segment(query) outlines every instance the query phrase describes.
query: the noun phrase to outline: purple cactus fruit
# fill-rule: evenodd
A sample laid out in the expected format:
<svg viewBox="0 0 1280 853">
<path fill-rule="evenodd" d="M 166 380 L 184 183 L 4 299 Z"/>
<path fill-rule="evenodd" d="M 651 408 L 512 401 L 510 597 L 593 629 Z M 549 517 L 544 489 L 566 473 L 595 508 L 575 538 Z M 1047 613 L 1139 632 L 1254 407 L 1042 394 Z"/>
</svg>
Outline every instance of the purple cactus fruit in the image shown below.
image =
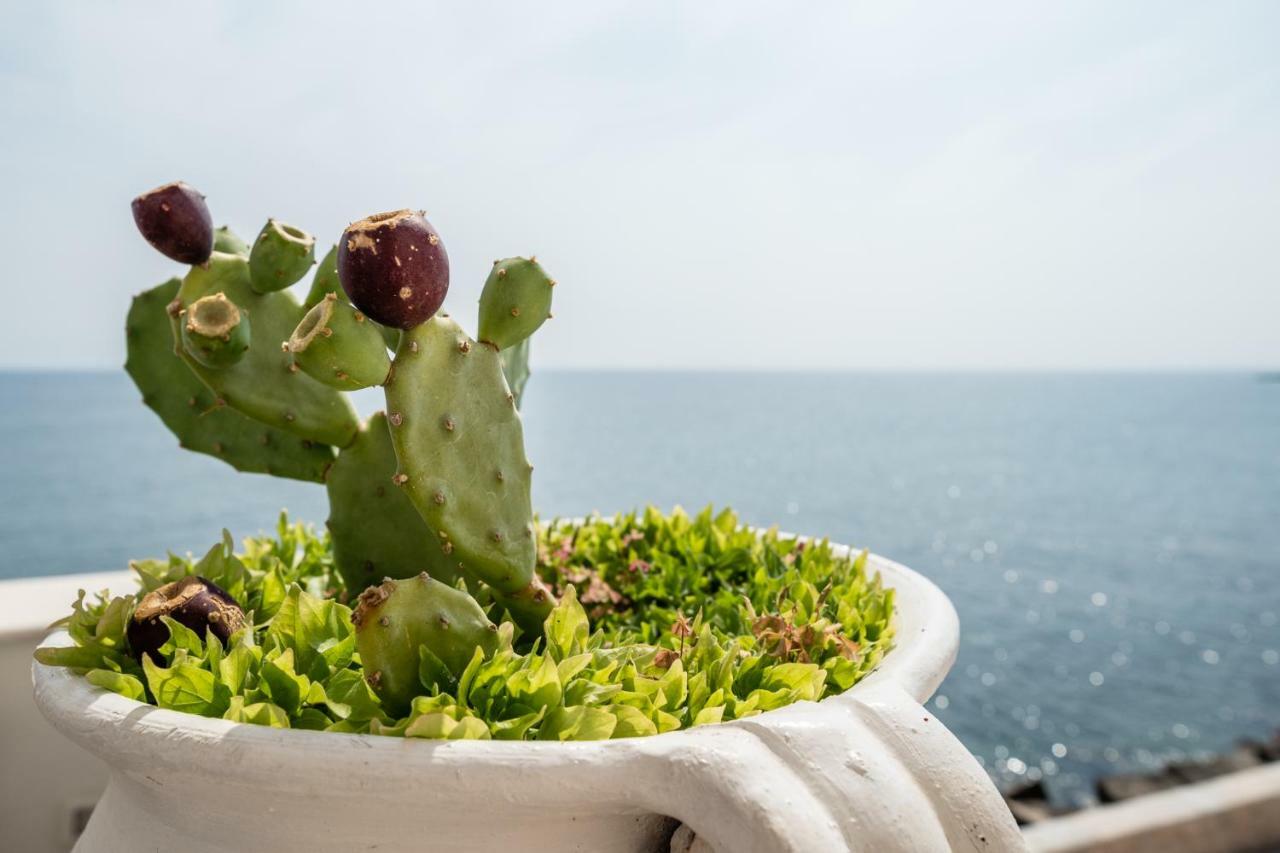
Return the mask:
<svg viewBox="0 0 1280 853">
<path fill-rule="evenodd" d="M 408 209 L 371 216 L 349 225 L 339 243 L 337 265 L 339 279 L 344 290 L 356 308 L 379 324 L 404 330 L 414 328 L 432 317 L 443 303 L 449 286 L 449 264 L 447 254 L 438 234 L 421 213 Z"/>
<path fill-rule="evenodd" d="M 214 239 L 212 219 L 203 195 L 193 188 L 180 181 L 158 187 L 135 198 L 132 203 L 132 213 L 138 229 L 151 246 L 172 260 L 191 265 L 205 264 L 213 251 Z"/>
<path fill-rule="evenodd" d="M 126 632 L 130 653 L 140 661 L 144 654 L 150 654 L 153 660 L 159 662 L 159 650 L 169 638 L 170 630 L 160 617 L 168 616 L 193 631 L 203 639 L 209 630 L 223 643 L 245 624 L 245 616 L 239 604 L 225 591 L 210 581 L 199 576 L 191 575 L 163 586 L 147 594 L 136 607 Z"/>
</svg>

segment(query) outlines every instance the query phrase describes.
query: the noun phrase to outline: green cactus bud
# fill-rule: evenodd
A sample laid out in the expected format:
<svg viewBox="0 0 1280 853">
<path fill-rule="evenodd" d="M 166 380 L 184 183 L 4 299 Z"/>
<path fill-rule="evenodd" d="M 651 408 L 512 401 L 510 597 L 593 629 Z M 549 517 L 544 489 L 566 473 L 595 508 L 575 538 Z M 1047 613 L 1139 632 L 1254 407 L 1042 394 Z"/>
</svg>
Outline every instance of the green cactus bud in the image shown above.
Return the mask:
<svg viewBox="0 0 1280 853">
<path fill-rule="evenodd" d="M 473 598 L 467 593 L 433 579 L 424 572 L 416 577 L 399 581 L 387 580 L 362 592 L 351 620 L 356 626 L 357 646 L 369 683 L 392 714 L 403 715 L 414 697 L 426 692 L 419 677 L 421 655 L 420 648 L 425 648 L 456 677 L 460 676 L 479 648 L 487 655 L 493 653 L 499 642 L 497 629 Z"/>
<path fill-rule="evenodd" d="M 270 218 L 255 241 L 249 256 L 249 267 L 252 286 L 256 292 L 265 294 L 285 289 L 301 279 L 314 263 L 315 240 L 313 235 Z"/>
<path fill-rule="evenodd" d="M 213 251 L 249 257 L 250 248 L 246 242 L 228 226 L 223 226 L 214 229 L 214 242 Z"/>
<path fill-rule="evenodd" d="M 341 390 L 355 390 L 382 384 L 389 374 L 391 363 L 384 341 L 375 324 L 348 304 L 340 301 L 334 293 L 329 293 L 305 315 L 284 346 L 294 357 L 295 363 L 314 379 Z"/>
<path fill-rule="evenodd" d="M 552 290 L 555 284 L 534 258 L 511 258 L 496 261 L 485 283 L 480 300 L 479 339 L 502 350 L 520 343 L 538 329 L 551 315 Z"/>
<path fill-rule="evenodd" d="M 183 312 L 179 318 L 182 345 L 187 354 L 204 366 L 213 369 L 228 367 L 242 360 L 250 344 L 250 326 L 248 316 L 221 291 L 199 299 Z"/>
</svg>

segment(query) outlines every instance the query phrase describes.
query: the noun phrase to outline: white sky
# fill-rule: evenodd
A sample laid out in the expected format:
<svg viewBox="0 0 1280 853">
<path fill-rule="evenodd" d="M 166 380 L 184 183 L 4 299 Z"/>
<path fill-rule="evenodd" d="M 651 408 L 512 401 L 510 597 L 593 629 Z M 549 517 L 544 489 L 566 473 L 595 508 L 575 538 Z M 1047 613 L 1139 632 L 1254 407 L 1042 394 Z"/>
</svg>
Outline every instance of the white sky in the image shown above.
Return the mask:
<svg viewBox="0 0 1280 853">
<path fill-rule="evenodd" d="M 0 40 L 0 225 L 9 249 L 0 285 L 9 321 L 0 340 L 0 367 L 117 367 L 128 295 L 173 274 L 135 233 L 127 204 L 138 192 L 179 177 L 206 192 L 215 217 L 251 237 L 270 215 L 313 231 L 326 249 L 348 221 L 385 208 L 424 207 L 448 245 L 454 273 L 449 308 L 471 328 L 480 285 L 493 257 L 535 252 L 558 280 L 556 317 L 534 340 L 537 367 L 950 368 L 1248 367 L 1280 364 L 1280 3 L 877 3 L 607 2 L 566 3 L 10 3 Z"/>
</svg>

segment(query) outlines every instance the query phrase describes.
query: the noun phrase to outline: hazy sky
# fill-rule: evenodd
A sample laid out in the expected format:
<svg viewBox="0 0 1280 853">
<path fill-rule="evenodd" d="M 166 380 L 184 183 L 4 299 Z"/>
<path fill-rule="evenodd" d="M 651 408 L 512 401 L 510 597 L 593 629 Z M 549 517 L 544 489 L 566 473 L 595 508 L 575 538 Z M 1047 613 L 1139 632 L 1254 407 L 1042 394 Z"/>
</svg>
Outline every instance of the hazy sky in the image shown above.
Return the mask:
<svg viewBox="0 0 1280 853">
<path fill-rule="evenodd" d="M 760 3 L 724 2 L 418 3 L 9 3 L 0 40 L 0 222 L 10 252 L 0 285 L 9 320 L 0 341 L 0 367 L 118 367 L 127 297 L 174 271 L 135 234 L 127 203 L 142 190 L 181 177 L 207 193 L 215 218 L 251 237 L 270 215 L 308 229 L 328 248 L 348 221 L 388 208 L 425 207 L 453 259 L 449 307 L 472 328 L 478 290 L 493 258 L 535 252 L 559 281 L 555 318 L 534 340 L 536 367 L 1222 367 L 1280 365 L 1280 3 Z"/>
</svg>

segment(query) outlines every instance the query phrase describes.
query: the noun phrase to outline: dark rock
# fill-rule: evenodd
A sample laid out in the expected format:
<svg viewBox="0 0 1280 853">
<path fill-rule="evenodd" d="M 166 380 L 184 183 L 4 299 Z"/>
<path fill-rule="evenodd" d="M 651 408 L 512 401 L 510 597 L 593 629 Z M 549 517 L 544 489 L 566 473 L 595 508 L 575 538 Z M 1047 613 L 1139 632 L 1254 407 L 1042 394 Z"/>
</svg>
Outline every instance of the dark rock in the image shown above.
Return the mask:
<svg viewBox="0 0 1280 853">
<path fill-rule="evenodd" d="M 1099 778 L 1096 783 L 1096 792 L 1101 803 L 1108 803 L 1123 801 L 1134 797 L 1169 789 L 1181 784 L 1181 780 L 1166 768 L 1144 774 L 1118 774 Z"/>
<path fill-rule="evenodd" d="M 1167 768 L 1169 773 L 1177 778 L 1183 783 L 1196 783 L 1262 764 L 1262 760 L 1256 750 L 1247 745 L 1241 745 L 1231 752 L 1205 761 L 1178 763 L 1172 764 Z"/>
</svg>

